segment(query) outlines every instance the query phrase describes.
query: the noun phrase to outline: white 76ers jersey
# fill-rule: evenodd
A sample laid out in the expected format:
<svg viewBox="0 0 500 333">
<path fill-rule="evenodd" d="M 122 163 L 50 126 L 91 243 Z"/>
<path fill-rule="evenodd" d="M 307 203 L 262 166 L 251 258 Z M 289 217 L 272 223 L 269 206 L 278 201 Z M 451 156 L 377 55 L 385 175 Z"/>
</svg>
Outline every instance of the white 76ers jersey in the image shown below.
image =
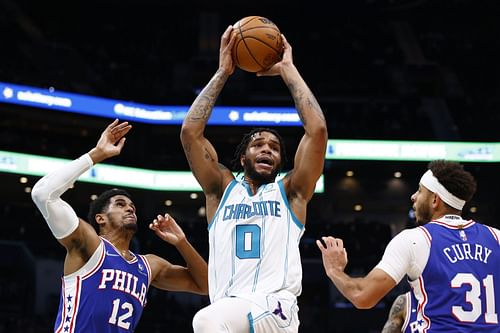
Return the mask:
<svg viewBox="0 0 500 333">
<path fill-rule="evenodd" d="M 214 217 L 208 226 L 209 234 L 209 294 L 212 303 L 223 297 L 254 294 L 267 294 L 285 290 L 296 296 L 300 295 L 301 289 L 302 270 L 299 249 L 299 242 L 304 230 L 303 226 L 291 210 L 288 203 L 282 180 L 261 186 L 254 196 L 245 181 L 233 180 L 227 187 Z"/>
</svg>

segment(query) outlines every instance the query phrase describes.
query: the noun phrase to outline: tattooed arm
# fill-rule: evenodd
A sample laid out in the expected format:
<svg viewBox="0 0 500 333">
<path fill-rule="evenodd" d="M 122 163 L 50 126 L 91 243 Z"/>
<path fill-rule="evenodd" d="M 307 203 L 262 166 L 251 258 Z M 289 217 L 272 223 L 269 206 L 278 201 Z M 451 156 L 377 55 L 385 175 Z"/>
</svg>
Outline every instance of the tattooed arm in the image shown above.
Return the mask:
<svg viewBox="0 0 500 333">
<path fill-rule="evenodd" d="M 407 299 L 406 294 L 402 294 L 397 297 L 392 306 L 390 310 L 388 319 L 383 328 L 381 333 L 393 333 L 402 332 L 402 327 L 404 323 L 406 316 L 406 305 Z"/>
<path fill-rule="evenodd" d="M 187 160 L 194 175 L 200 184 L 207 198 L 207 217 L 210 222 L 225 187 L 233 178 L 230 171 L 218 163 L 217 153 L 211 143 L 205 138 L 204 133 L 205 128 L 216 101 L 226 82 L 229 77 L 234 71 L 234 66 L 231 55 L 231 50 L 235 38 L 231 38 L 232 26 L 228 26 L 221 39 L 219 67 L 217 71 L 209 82 L 197 97 L 191 106 L 183 122 L 181 132 L 181 141 Z"/>
<path fill-rule="evenodd" d="M 286 176 L 284 183 L 292 208 L 299 219 L 304 223 L 305 221 L 305 206 L 313 195 L 316 183 L 322 173 L 323 169 L 327 140 L 328 136 L 326 123 L 324 115 L 318 102 L 293 63 L 292 52 L 292 48 L 283 35 L 284 51 L 282 61 L 274 65 L 270 70 L 258 75 L 280 75 L 289 89 L 292 96 L 298 113 L 304 127 L 305 133 L 299 144 L 294 160 L 293 172 Z"/>
</svg>

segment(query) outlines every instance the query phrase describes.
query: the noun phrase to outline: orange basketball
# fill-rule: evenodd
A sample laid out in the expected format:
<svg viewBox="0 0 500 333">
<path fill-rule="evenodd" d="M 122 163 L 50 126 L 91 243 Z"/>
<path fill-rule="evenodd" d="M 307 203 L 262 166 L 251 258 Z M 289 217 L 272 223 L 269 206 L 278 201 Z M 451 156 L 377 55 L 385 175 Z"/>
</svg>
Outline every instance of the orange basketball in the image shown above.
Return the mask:
<svg viewBox="0 0 500 333">
<path fill-rule="evenodd" d="M 250 72 L 258 72 L 267 70 L 277 62 L 281 60 L 283 45 L 280 31 L 276 25 L 269 19 L 259 16 L 250 16 L 243 18 L 233 25 L 233 34 L 238 35 L 232 50 L 233 60 L 236 66 L 243 70 Z"/>
</svg>

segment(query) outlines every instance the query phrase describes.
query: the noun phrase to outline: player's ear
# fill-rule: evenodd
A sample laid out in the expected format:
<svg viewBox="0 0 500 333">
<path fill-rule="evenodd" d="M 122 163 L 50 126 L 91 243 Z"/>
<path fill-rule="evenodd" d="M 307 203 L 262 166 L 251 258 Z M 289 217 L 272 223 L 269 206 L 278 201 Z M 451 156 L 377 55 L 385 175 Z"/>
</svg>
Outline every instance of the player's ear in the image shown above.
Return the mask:
<svg viewBox="0 0 500 333">
<path fill-rule="evenodd" d="M 243 168 L 244 167 L 244 163 L 246 159 L 246 155 L 241 155 L 240 158 L 240 164 Z"/>
<path fill-rule="evenodd" d="M 439 206 L 438 205 L 442 203 L 443 202 L 442 200 L 437 194 L 433 193 L 432 202 L 432 208 L 435 209 Z"/>
<path fill-rule="evenodd" d="M 106 222 L 107 219 L 105 214 L 101 213 L 95 215 L 95 219 L 97 223 L 98 224 L 100 225 Z"/>
</svg>

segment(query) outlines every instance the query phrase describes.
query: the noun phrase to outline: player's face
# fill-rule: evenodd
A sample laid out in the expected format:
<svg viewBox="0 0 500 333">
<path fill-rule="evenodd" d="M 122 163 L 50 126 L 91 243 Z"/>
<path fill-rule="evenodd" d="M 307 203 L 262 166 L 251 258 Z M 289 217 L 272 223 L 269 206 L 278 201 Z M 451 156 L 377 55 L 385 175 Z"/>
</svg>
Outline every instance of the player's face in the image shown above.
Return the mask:
<svg viewBox="0 0 500 333">
<path fill-rule="evenodd" d="M 268 183 L 274 181 L 279 171 L 281 160 L 280 140 L 272 133 L 263 131 L 254 134 L 248 145 L 245 155 L 242 158 L 243 167 L 245 171 L 245 175 L 251 179 L 259 182 Z"/>
<path fill-rule="evenodd" d="M 126 229 L 137 230 L 137 222 L 136 209 L 134 204 L 127 196 L 121 195 L 117 195 L 110 198 L 110 202 L 107 210 L 105 214 L 110 224 L 116 227 L 123 227 Z"/>
<path fill-rule="evenodd" d="M 423 186 L 419 184 L 419 188 L 411 197 L 413 204 L 413 208 L 415 212 L 415 217 L 417 225 L 423 225 L 429 222 L 432 218 L 432 209 L 433 193 Z"/>
</svg>

